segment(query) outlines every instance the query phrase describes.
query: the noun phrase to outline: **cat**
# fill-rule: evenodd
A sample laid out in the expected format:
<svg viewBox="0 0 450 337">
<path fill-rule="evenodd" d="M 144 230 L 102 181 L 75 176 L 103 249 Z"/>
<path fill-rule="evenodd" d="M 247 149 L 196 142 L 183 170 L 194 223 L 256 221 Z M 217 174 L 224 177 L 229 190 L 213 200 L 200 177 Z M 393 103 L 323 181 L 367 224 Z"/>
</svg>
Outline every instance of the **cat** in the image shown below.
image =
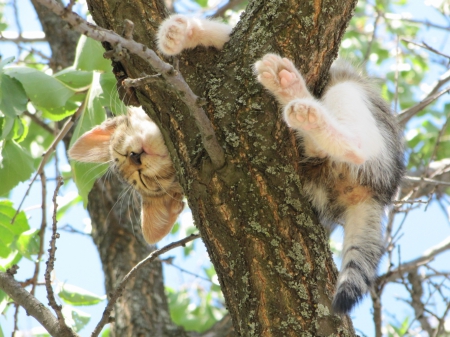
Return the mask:
<svg viewBox="0 0 450 337">
<path fill-rule="evenodd" d="M 126 182 L 132 186 L 141 196 L 141 225 L 144 238 L 147 242 L 152 244 L 158 242 L 169 233 L 184 206 L 182 189 L 176 178 L 175 171 L 166 146 L 158 127 L 141 108 L 129 108 L 126 115 L 118 116 L 107 120 L 100 125 L 95 127 L 78 138 L 69 151 L 69 158 L 77 161 L 91 163 L 109 163 L 113 171 Z"/>
<path fill-rule="evenodd" d="M 258 80 L 278 101 L 283 109 L 283 118 L 287 125 L 297 133 L 299 146 L 302 151 L 301 174 L 304 192 L 323 225 L 327 227 L 342 224 L 344 228 L 344 237 L 341 268 L 332 305 L 335 313 L 348 313 L 363 297 L 369 290 L 376 277 L 378 264 L 384 252 L 382 220 L 385 208 L 390 204 L 404 174 L 403 149 L 400 129 L 387 104 L 365 78 L 344 62 L 335 62 L 330 71 L 330 78 L 321 99 L 314 98 L 308 90 L 302 76 L 291 61 L 274 54 L 268 54 L 254 64 L 254 72 Z M 158 31 L 158 46 L 164 55 L 177 55 L 183 50 L 201 45 L 221 49 L 229 39 L 231 28 L 227 25 L 207 20 L 175 15 L 165 20 Z"/>
</svg>

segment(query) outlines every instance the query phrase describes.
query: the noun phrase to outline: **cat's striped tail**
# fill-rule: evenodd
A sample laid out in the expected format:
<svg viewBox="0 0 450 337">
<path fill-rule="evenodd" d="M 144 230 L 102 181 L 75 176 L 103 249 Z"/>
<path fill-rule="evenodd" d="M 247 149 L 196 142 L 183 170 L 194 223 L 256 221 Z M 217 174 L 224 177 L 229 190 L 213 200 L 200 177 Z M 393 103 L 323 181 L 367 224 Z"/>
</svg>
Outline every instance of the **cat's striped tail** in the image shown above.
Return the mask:
<svg viewBox="0 0 450 337">
<path fill-rule="evenodd" d="M 333 302 L 333 308 L 336 313 L 348 313 L 362 298 L 370 289 L 376 277 L 378 264 L 384 251 L 382 240 L 382 228 L 381 221 L 383 212 L 383 208 L 372 200 L 349 207 L 346 213 L 344 229 L 345 233 L 344 237 L 342 267 L 339 275 Z"/>
</svg>

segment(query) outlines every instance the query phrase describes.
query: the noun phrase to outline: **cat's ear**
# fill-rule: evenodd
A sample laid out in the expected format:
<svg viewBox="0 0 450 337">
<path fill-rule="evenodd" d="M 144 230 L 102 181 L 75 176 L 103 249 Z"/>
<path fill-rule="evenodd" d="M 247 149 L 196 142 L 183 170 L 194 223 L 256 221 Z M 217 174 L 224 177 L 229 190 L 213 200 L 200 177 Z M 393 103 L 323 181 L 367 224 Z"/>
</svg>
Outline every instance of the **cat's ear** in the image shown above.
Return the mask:
<svg viewBox="0 0 450 337">
<path fill-rule="evenodd" d="M 91 163 L 105 163 L 110 161 L 109 147 L 111 136 L 115 130 L 117 124 L 115 119 L 110 119 L 88 131 L 85 133 L 73 144 L 68 153 L 70 158 L 77 161 Z"/>
<path fill-rule="evenodd" d="M 178 216 L 184 208 L 184 204 L 182 200 L 182 193 L 171 193 L 173 194 L 168 194 L 161 197 L 149 197 L 147 198 L 143 197 L 141 213 L 141 222 L 143 235 L 146 241 L 151 244 L 158 242 L 168 234 L 172 228 Z"/>
</svg>

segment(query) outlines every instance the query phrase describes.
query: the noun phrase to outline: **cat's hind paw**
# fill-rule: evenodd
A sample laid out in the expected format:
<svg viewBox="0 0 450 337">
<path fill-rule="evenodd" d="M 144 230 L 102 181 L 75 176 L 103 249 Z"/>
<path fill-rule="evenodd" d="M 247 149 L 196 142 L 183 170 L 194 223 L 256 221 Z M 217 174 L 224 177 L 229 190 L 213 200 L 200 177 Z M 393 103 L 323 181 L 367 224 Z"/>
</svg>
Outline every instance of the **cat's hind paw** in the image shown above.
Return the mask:
<svg viewBox="0 0 450 337">
<path fill-rule="evenodd" d="M 170 56 L 179 54 L 185 47 L 187 40 L 193 35 L 193 30 L 189 23 L 189 19 L 182 15 L 173 15 L 164 21 L 161 25 L 158 31 L 157 36 L 158 47 L 160 51 L 166 55 Z"/>
<path fill-rule="evenodd" d="M 296 98 L 309 98 L 311 96 L 307 89 L 303 78 L 291 61 L 274 54 L 266 54 L 263 58 L 255 63 L 254 70 L 258 80 L 264 87 L 273 93 L 282 104 L 286 104 Z"/>
<path fill-rule="evenodd" d="M 292 101 L 285 107 L 284 112 L 284 118 L 287 124 L 294 129 L 308 131 L 314 129 L 318 129 L 324 126 L 325 122 L 319 104 L 309 99 L 297 99 Z"/>
</svg>

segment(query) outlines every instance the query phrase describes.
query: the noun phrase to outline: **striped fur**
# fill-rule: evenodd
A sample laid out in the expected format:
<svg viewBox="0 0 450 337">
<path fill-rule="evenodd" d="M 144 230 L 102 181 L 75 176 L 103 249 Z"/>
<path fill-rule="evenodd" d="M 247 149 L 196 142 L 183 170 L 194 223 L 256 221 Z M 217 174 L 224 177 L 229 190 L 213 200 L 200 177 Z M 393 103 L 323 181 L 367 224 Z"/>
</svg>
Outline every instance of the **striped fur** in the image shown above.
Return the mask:
<svg viewBox="0 0 450 337">
<path fill-rule="evenodd" d="M 132 186 L 141 196 L 141 224 L 144 237 L 148 243 L 156 243 L 169 233 L 179 214 L 184 207 L 182 190 L 176 178 L 174 168 L 160 131 L 154 122 L 141 109 L 129 108 L 127 116 L 119 116 L 108 120 L 82 135 L 74 144 L 69 151 L 70 158 L 82 162 L 104 163 L 109 162 L 113 171 L 126 182 Z"/>
<path fill-rule="evenodd" d="M 301 169 L 304 190 L 323 224 L 329 226 L 339 223 L 343 224 L 345 233 L 341 271 L 339 275 L 333 305 L 335 313 L 348 313 L 370 288 L 376 276 L 377 267 L 384 250 L 382 239 L 382 219 L 385 206 L 389 205 L 393 196 L 397 189 L 404 171 L 402 143 L 399 128 L 389 108 L 367 81 L 346 64 L 338 63 L 333 66 L 330 72 L 330 80 L 321 100 L 315 99 L 308 91 L 301 75 L 291 61 L 273 54 L 269 54 L 255 64 L 255 72 L 259 80 L 277 99 L 283 106 L 283 117 L 287 124 L 297 132 L 303 153 Z"/>
</svg>

